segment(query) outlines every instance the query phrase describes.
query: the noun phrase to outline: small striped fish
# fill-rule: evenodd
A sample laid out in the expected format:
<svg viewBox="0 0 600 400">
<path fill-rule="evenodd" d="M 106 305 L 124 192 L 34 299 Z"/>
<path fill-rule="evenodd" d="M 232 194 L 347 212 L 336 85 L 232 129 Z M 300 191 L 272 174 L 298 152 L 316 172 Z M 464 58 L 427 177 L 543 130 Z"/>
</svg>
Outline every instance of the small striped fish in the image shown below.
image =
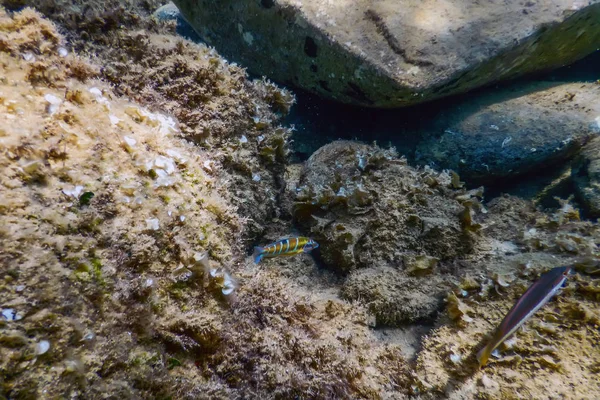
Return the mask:
<svg viewBox="0 0 600 400">
<path fill-rule="evenodd" d="M 557 267 L 541 275 L 538 281 L 530 286 L 504 318 L 496 330 L 490 342 L 479 352 L 477 356 L 480 366 L 485 366 L 492 352 L 521 326 L 538 310 L 551 299 L 553 295 L 562 287 L 571 271 L 572 266 L 564 266 L 562 267 Z"/>
<path fill-rule="evenodd" d="M 302 253 L 308 253 L 314 249 L 318 248 L 319 244 L 313 240 L 307 237 L 297 237 L 293 238 L 289 238 L 281 240 L 263 247 L 254 247 L 253 258 L 255 263 L 259 263 L 264 258 L 271 258 L 279 256 L 290 256 Z"/>
</svg>

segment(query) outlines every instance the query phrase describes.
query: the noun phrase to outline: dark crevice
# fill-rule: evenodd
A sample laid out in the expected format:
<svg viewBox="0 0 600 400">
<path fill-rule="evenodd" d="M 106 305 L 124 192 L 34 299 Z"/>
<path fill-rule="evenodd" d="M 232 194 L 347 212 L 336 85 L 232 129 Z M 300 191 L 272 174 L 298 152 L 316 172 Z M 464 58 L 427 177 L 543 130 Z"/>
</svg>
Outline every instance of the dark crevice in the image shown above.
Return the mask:
<svg viewBox="0 0 600 400">
<path fill-rule="evenodd" d="M 318 47 L 316 43 L 313 38 L 312 38 L 308 36 L 305 39 L 304 50 L 305 54 L 310 57 L 312 58 L 316 58 L 317 57 L 317 53 Z"/>
</svg>

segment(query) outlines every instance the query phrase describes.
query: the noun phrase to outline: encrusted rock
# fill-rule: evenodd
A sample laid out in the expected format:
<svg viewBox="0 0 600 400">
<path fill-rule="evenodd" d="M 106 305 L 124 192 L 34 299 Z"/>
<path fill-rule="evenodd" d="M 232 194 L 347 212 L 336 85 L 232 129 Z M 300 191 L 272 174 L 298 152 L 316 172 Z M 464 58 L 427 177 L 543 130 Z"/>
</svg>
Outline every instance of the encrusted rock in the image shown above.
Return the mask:
<svg viewBox="0 0 600 400">
<path fill-rule="evenodd" d="M 354 271 L 346 280 L 342 289 L 342 296 L 347 299 L 357 301 L 363 301 L 375 316 L 377 325 L 392 326 L 421 319 L 430 317 L 441 307 L 444 290 L 448 288 L 440 276 L 416 278 L 407 276 L 404 272 L 389 268 L 373 268 Z"/>
<path fill-rule="evenodd" d="M 450 188 L 453 180 L 447 172 L 437 173 L 430 169 L 416 170 L 406 165 L 405 160 L 399 159 L 393 149 L 387 150 L 354 142 L 338 141 L 325 146 L 313 154 L 307 163 L 306 171 L 298 189 L 294 213 L 295 218 L 310 231 L 311 235 L 320 243 L 319 253 L 325 264 L 338 271 L 347 272 L 356 268 L 380 265 L 401 265 L 410 270 L 414 269 L 414 260 L 426 260 L 425 270 L 433 266 L 437 260 L 445 260 L 470 252 L 474 236 L 461 221 L 460 214 L 465 206 L 461 202 L 473 201 L 470 194 L 460 201 L 455 199 L 456 194 L 466 194 L 466 190 L 456 191 Z"/>
</svg>

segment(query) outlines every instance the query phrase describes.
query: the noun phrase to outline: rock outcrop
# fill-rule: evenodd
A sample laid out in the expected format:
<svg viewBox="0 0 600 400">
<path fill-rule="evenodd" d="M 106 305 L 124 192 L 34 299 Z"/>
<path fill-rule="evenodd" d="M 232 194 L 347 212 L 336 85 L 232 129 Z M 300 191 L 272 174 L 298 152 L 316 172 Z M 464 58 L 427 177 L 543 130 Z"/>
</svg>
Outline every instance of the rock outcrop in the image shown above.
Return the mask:
<svg viewBox="0 0 600 400">
<path fill-rule="evenodd" d="M 218 6 L 208 0 L 175 0 L 177 6 L 203 39 L 233 61 L 239 62 L 254 73 L 297 86 L 337 101 L 371 107 L 397 107 L 424 102 L 432 99 L 463 92 L 493 82 L 570 63 L 596 50 L 600 37 L 600 4 L 596 1 L 585 2 L 566 0 L 518 2 L 411 1 L 381 0 L 377 1 L 353 0 L 324 2 L 316 0 L 230 0 L 219 2 Z"/>
</svg>

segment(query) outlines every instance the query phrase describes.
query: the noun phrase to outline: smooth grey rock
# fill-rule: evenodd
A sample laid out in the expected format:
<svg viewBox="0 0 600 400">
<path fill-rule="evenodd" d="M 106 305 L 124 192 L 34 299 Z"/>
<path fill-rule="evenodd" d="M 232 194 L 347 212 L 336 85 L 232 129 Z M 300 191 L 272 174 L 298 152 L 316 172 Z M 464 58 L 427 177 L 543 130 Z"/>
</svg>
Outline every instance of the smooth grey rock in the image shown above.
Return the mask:
<svg viewBox="0 0 600 400">
<path fill-rule="evenodd" d="M 472 184 L 492 184 L 495 178 L 509 178 L 544 167 L 559 169 L 561 162 L 572 156 L 588 141 L 600 132 L 600 86 L 596 84 L 572 83 L 560 84 L 548 82 L 539 82 L 533 84 L 516 86 L 465 100 L 437 116 L 431 127 L 426 129 L 416 151 L 416 161 L 421 164 L 433 164 L 440 168 L 448 168 L 458 172 L 463 179 Z"/>
<path fill-rule="evenodd" d="M 241 63 L 253 73 L 266 76 L 279 82 L 292 84 L 331 99 L 352 104 L 377 107 L 396 107 L 414 104 L 462 92 L 497 81 L 568 64 L 596 50 L 600 41 L 600 0 L 585 1 L 559 0 L 533 1 L 475 1 L 453 0 L 442 1 L 425 0 L 220 0 L 174 0 L 182 13 L 205 41 L 231 60 Z"/>
</svg>

